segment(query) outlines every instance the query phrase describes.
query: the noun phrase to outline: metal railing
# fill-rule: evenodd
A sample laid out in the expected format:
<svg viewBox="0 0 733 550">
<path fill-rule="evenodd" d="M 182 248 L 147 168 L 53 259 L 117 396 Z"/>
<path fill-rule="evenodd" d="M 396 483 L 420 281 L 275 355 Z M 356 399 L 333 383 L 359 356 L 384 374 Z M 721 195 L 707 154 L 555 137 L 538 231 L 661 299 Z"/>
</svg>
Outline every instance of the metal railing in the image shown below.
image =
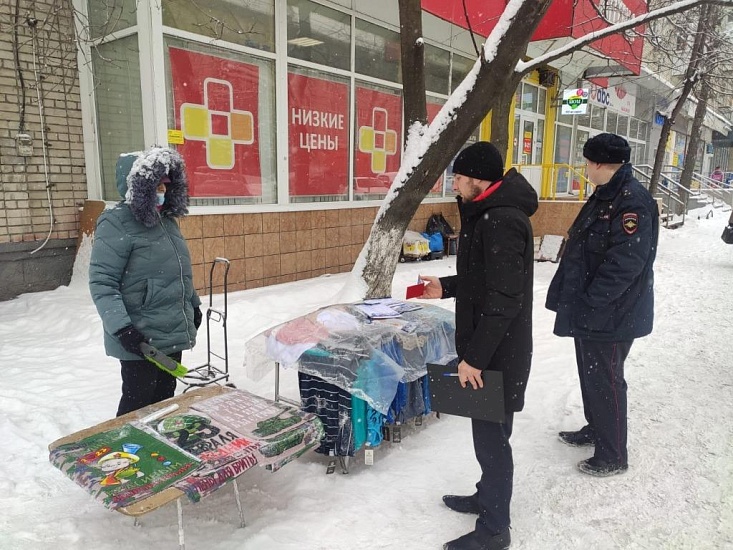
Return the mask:
<svg viewBox="0 0 733 550">
<path fill-rule="evenodd" d="M 727 183 L 710 178 L 697 172 L 693 172 L 693 180 L 691 184 L 691 195 L 703 198 L 711 203 L 714 208 L 720 207 L 724 210 L 730 210 L 733 206 L 733 189 Z M 717 200 L 721 204 L 716 204 Z"/>
<path fill-rule="evenodd" d="M 669 169 L 661 171 L 655 197 L 662 199 L 662 210 L 660 213 L 664 227 L 677 227 L 684 224 L 688 208 L 687 203 L 687 199 L 682 199 L 685 197 L 689 198 L 689 190 L 679 183 L 679 170 L 670 170 Z M 644 165 L 632 165 L 632 170 L 639 181 L 649 190 L 653 168 L 652 166 L 643 164 Z"/>
<path fill-rule="evenodd" d="M 684 224 L 689 208 L 689 198 L 703 198 L 715 207 L 721 206 L 725 210 L 733 209 L 733 188 L 696 172 L 694 172 L 690 190 L 683 186 L 679 181 L 682 170 L 676 166 L 666 165 L 661 172 L 655 198 L 661 199 L 662 206 L 661 217 L 665 227 L 676 227 Z M 531 180 L 539 171 L 541 184 L 541 198 L 553 200 L 574 200 L 583 201 L 592 184 L 586 177 L 585 164 L 577 165 L 562 163 L 544 163 L 542 164 L 515 164 L 511 166 Z M 650 185 L 652 166 L 644 164 L 631 166 L 636 178 L 648 189 Z M 564 186 L 564 191 L 558 192 L 558 185 Z"/>
</svg>

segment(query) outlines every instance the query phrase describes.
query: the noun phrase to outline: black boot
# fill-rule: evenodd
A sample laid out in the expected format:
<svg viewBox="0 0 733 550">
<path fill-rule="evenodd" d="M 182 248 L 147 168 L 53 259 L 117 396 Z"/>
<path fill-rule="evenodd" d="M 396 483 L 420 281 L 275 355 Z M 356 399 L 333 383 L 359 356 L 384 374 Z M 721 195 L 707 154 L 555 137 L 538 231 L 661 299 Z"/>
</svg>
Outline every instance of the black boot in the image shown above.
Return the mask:
<svg viewBox="0 0 733 550">
<path fill-rule="evenodd" d="M 479 514 L 480 512 L 478 497 L 476 493 L 470 496 L 444 495 L 442 498 L 446 506 L 452 510 L 462 513 L 471 514 Z"/>
<path fill-rule="evenodd" d="M 577 464 L 578 469 L 583 473 L 598 477 L 607 477 L 623 473 L 628 470 L 628 464 L 608 462 L 592 457 Z"/>
<path fill-rule="evenodd" d="M 564 443 L 570 446 L 578 447 L 595 445 L 595 435 L 593 430 L 589 426 L 585 426 L 581 430 L 575 431 L 567 431 L 559 432 L 558 437 Z"/>
<path fill-rule="evenodd" d="M 443 550 L 505 550 L 509 548 L 511 543 L 509 527 L 500 533 L 487 538 L 480 535 L 477 531 L 473 531 L 454 540 L 444 544 Z"/>
</svg>

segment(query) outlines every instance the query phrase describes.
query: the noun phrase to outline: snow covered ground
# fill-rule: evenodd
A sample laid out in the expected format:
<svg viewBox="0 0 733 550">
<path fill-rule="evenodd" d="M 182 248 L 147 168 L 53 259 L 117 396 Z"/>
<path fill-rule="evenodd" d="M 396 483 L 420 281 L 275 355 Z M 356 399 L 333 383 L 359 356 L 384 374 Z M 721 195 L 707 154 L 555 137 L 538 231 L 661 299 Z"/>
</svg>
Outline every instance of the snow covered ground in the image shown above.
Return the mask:
<svg viewBox="0 0 733 550">
<path fill-rule="evenodd" d="M 654 334 L 635 343 L 626 365 L 629 388 L 629 472 L 625 475 L 599 480 L 577 472 L 574 464 L 588 455 L 588 449 L 567 448 L 556 439 L 556 431 L 581 427 L 582 413 L 572 342 L 552 335 L 553 314 L 542 307 L 555 264 L 536 263 L 534 328 L 535 356 L 524 411 L 516 416 L 513 439 L 516 466 L 513 511 L 513 550 L 622 549 L 733 549 L 733 331 L 733 249 L 718 238 L 729 214 L 716 211 L 713 219 L 704 219 L 705 210 L 695 211 L 681 230 L 662 230 L 656 268 L 656 320 Z M 56 439 L 114 416 L 119 396 L 119 363 L 103 353 L 101 325 L 85 285 L 84 247 L 71 286 L 0 303 L 0 451 L 0 549 L 177 548 L 176 506 L 167 506 L 142 518 L 142 526 L 134 527 L 132 518 L 107 510 L 48 463 L 47 445 Z M 255 467 L 239 479 L 248 527 L 240 530 L 234 496 L 228 486 L 198 504 L 183 504 L 187 549 L 309 550 L 332 549 L 431 549 L 472 529 L 474 518 L 449 511 L 441 502 L 441 494 L 471 492 L 479 474 L 471 444 L 469 420 L 443 416 L 411 430 L 400 444 L 386 444 L 376 450 L 374 466 L 364 466 L 362 452 L 348 475 L 325 475 L 327 459 L 312 452 L 274 474 Z M 269 398 L 273 395 L 274 374 L 254 383 L 243 369 L 245 340 L 271 325 L 322 306 L 338 293 L 347 276 L 342 274 L 229 295 L 229 342 L 234 384 Z M 394 296 L 400 296 L 418 273 L 440 275 L 454 273 L 454 258 L 399 266 L 394 283 Z M 205 336 L 195 351 L 184 353 L 184 363 L 192 367 L 206 361 Z M 297 398 L 296 373 L 285 371 L 281 389 L 286 396 Z M 452 309 L 452 299 L 440 304 Z"/>
</svg>

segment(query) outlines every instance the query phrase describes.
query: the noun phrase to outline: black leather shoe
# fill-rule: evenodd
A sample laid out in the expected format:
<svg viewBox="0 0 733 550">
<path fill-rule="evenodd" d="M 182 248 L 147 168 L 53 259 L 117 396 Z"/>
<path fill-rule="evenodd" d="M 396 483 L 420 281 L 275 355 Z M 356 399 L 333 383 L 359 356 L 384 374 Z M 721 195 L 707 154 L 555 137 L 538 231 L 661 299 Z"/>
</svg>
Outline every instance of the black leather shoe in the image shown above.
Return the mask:
<svg viewBox="0 0 733 550">
<path fill-rule="evenodd" d="M 443 550 L 505 550 L 509 548 L 511 544 L 511 539 L 508 527 L 502 532 L 496 535 L 487 538 L 482 536 L 476 531 L 471 532 L 459 538 L 444 544 Z"/>
<path fill-rule="evenodd" d="M 569 446 L 578 447 L 595 445 L 595 437 L 592 431 L 587 426 L 577 431 L 567 431 L 559 432 L 558 436 L 561 441 Z"/>
<path fill-rule="evenodd" d="M 598 477 L 607 477 L 623 473 L 628 470 L 628 464 L 606 462 L 595 458 L 596 457 L 592 457 L 577 464 L 578 469 L 583 473 Z"/>
<path fill-rule="evenodd" d="M 469 514 L 479 514 L 480 512 L 477 493 L 469 496 L 445 495 L 442 497 L 443 501 L 448 508 L 457 512 Z"/>
</svg>

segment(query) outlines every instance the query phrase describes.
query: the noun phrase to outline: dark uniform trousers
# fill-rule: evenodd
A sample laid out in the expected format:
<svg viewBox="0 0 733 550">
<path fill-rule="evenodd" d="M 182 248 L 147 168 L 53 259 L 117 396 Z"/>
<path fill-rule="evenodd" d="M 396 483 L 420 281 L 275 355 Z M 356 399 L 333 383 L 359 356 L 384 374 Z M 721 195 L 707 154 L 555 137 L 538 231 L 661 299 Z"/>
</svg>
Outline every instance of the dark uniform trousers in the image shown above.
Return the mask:
<svg viewBox="0 0 733 550">
<path fill-rule="evenodd" d="M 480 514 L 476 524 L 476 531 L 482 535 L 488 537 L 500 533 L 510 526 L 510 504 L 513 487 L 513 458 L 511 446 L 509 441 L 512 431 L 514 412 L 507 412 L 504 424 L 473 419 L 472 423 L 473 439 L 476 457 L 481 467 L 482 473 L 481 478 L 477 485 Z"/>
<path fill-rule="evenodd" d="M 176 378 L 145 359 L 140 360 L 121 360 L 122 394 L 118 407 L 117 416 L 119 416 L 174 396 L 176 385 Z M 182 352 L 177 352 L 168 355 L 179 363 L 182 357 Z"/>
<path fill-rule="evenodd" d="M 608 463 L 627 465 L 628 461 L 627 452 L 627 384 L 624 378 L 624 363 L 634 341 L 606 342 L 575 338 L 576 357 L 580 382 L 585 418 L 596 440 L 594 457 Z"/>
</svg>

